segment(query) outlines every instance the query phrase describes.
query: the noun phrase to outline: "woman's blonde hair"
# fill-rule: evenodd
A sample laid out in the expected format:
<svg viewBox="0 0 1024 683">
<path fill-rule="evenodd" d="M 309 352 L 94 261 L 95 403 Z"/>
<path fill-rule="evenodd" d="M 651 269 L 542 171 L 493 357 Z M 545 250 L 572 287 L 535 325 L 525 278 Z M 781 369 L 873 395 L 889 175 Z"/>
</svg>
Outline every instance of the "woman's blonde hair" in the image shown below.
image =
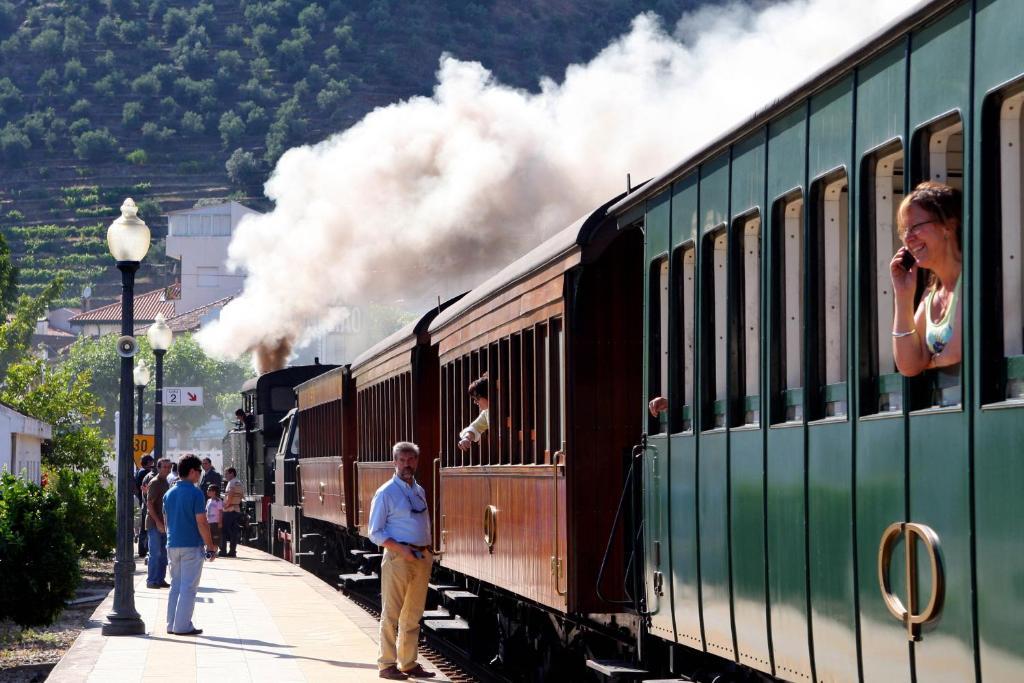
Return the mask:
<svg viewBox="0 0 1024 683">
<path fill-rule="evenodd" d="M 897 232 L 901 240 L 905 238 L 908 229 L 907 218 L 910 206 L 917 205 L 946 224 L 951 219 L 955 220 L 956 225 L 955 232 L 958 246 L 962 246 L 962 197 L 960 191 L 945 184 L 929 181 L 925 181 L 916 186 L 900 203 L 897 213 Z"/>
</svg>

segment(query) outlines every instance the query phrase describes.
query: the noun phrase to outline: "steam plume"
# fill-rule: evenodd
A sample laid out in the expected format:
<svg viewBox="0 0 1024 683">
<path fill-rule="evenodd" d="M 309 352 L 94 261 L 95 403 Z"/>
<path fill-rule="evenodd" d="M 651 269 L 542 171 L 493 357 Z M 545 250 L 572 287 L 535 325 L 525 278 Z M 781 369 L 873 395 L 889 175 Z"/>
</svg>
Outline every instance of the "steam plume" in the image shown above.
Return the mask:
<svg viewBox="0 0 1024 683">
<path fill-rule="evenodd" d="M 224 308 L 219 321 L 200 333 L 200 341 L 213 355 L 230 356 L 284 339 L 299 342 L 342 321 L 348 306 L 402 299 L 410 307 L 452 294 L 479 281 L 590 209 L 621 191 L 627 170 L 637 179 L 657 174 L 745 118 L 908 9 L 912 0 L 792 0 L 768 6 L 736 3 L 704 8 L 684 16 L 670 32 L 652 15 L 636 16 L 629 31 L 586 64 L 568 67 L 561 82 L 543 78 L 538 94 L 505 87 L 482 65 L 443 55 L 434 93 L 375 110 L 350 129 L 319 144 L 291 149 L 281 158 L 264 190 L 277 206 L 267 215 L 245 218 L 230 246 L 230 263 L 247 273 L 244 292 Z"/>
</svg>

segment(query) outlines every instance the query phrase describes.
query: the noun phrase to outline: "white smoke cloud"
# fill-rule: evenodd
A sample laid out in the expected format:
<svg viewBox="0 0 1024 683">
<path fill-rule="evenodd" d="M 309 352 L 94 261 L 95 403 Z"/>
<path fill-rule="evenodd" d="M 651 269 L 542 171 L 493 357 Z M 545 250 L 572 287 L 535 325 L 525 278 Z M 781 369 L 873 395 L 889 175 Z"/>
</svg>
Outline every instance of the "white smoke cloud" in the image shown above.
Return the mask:
<svg viewBox="0 0 1024 683">
<path fill-rule="evenodd" d="M 629 31 L 586 64 L 569 66 L 561 82 L 544 78 L 536 94 L 501 85 L 483 65 L 443 55 L 434 94 L 376 109 L 351 128 L 316 145 L 294 148 L 282 156 L 264 190 L 277 206 L 267 215 L 245 218 L 230 245 L 230 264 L 247 274 L 244 290 L 198 338 L 214 355 L 231 356 L 284 339 L 300 342 L 340 322 L 346 305 L 403 300 L 408 304 L 452 295 L 487 276 L 589 210 L 623 190 L 627 171 L 637 180 L 657 174 L 749 116 L 909 9 L 913 0 L 792 0 L 768 6 L 737 3 L 707 7 L 684 16 L 670 32 L 652 15 L 636 16 Z"/>
</svg>

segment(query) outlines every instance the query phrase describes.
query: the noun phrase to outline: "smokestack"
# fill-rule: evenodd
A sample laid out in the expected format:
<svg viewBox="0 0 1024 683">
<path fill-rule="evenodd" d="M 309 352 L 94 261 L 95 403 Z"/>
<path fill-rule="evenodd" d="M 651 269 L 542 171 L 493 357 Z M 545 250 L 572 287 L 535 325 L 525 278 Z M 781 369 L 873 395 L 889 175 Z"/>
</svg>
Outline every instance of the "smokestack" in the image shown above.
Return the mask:
<svg viewBox="0 0 1024 683">
<path fill-rule="evenodd" d="M 254 357 L 257 373 L 261 375 L 266 373 L 284 368 L 291 353 L 292 345 L 291 341 L 287 339 L 281 339 L 276 344 L 270 345 L 259 345 L 254 350 Z"/>
<path fill-rule="evenodd" d="M 706 4 L 667 29 L 655 14 L 638 15 L 627 32 L 586 64 L 568 66 L 560 83 L 544 77 L 535 92 L 504 86 L 482 65 L 443 54 L 433 94 L 378 108 L 347 130 L 320 143 L 288 150 L 280 159 L 264 189 L 276 207 L 269 214 L 245 216 L 235 230 L 229 249 L 229 265 L 246 274 L 243 292 L 222 309 L 219 319 L 202 330 L 197 338 L 211 356 L 234 357 L 247 350 L 288 341 L 300 346 L 344 319 L 332 312 L 340 306 L 369 310 L 400 304 L 414 314 L 432 306 L 434 293 L 447 298 L 472 287 L 576 219 L 622 191 L 621 168 L 642 177 L 653 177 L 737 124 L 909 9 L 916 0 L 789 0 L 777 2 Z"/>
</svg>

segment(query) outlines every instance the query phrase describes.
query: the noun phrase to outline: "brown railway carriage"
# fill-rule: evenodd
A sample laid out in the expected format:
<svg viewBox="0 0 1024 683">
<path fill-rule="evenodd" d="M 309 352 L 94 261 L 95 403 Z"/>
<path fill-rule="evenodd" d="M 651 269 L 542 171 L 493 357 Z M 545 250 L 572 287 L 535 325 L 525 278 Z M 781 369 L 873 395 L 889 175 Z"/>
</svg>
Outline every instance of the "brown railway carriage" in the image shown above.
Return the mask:
<svg viewBox="0 0 1024 683">
<path fill-rule="evenodd" d="M 404 327 L 365 352 L 352 363 L 351 372 L 354 384 L 358 435 L 358 448 L 355 473 L 357 497 L 353 522 L 361 536 L 366 537 L 371 501 L 376 490 L 394 475 L 391 447 L 398 441 L 412 441 L 418 444 L 421 450 L 416 480 L 425 488 L 428 504 L 433 507 L 432 461 L 438 447 L 437 405 L 438 387 L 438 361 L 436 351 L 430 344 L 427 330 L 430 323 L 452 300 L 430 311 L 418 320 Z"/>
<path fill-rule="evenodd" d="M 433 516 L 441 537 L 442 565 L 558 610 L 586 613 L 606 613 L 622 611 L 624 540 L 615 532 L 600 589 L 596 582 L 633 447 L 640 439 L 643 424 L 636 407 L 642 403 L 642 235 L 637 231 L 619 233 L 601 207 L 507 267 L 439 316 L 429 328 L 441 365 L 440 507 Z M 489 373 L 490 427 L 481 442 L 465 453 L 457 448 L 459 431 L 477 415 L 466 393 L 467 384 L 485 372 Z"/>
<path fill-rule="evenodd" d="M 348 366 L 342 366 L 297 386 L 297 433 L 293 438 L 299 441 L 299 461 L 296 473 L 296 478 L 303 517 L 317 519 L 343 527 L 351 527 L 354 522 L 354 464 L 356 455 L 354 399 L 353 383 Z"/>
</svg>

